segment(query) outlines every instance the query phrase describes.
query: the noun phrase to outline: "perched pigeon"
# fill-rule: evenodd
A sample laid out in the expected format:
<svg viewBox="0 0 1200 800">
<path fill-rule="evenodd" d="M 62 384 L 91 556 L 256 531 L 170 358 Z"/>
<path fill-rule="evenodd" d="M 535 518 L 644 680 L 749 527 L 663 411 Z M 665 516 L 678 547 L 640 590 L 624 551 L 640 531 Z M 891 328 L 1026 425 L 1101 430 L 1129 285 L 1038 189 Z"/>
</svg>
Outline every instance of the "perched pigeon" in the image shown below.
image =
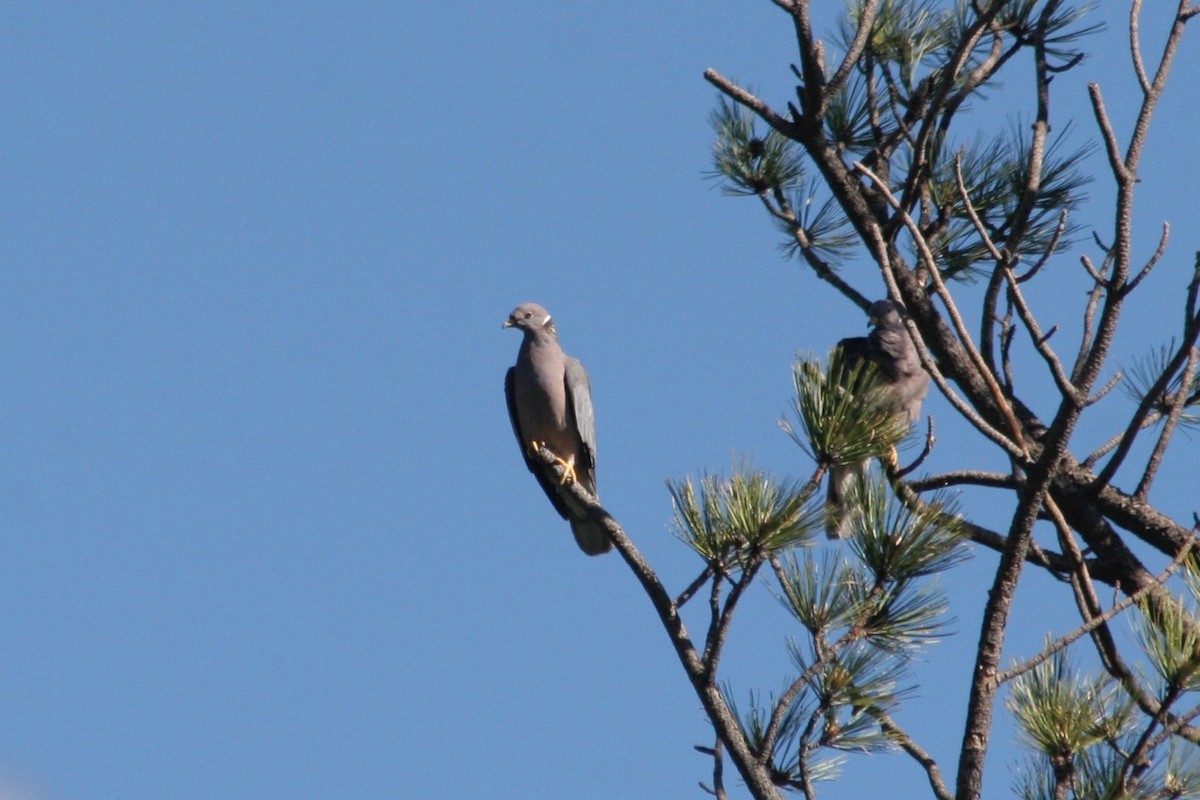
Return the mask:
<svg viewBox="0 0 1200 800">
<path fill-rule="evenodd" d="M 837 345 L 849 369 L 865 360 L 876 366 L 881 388 L 893 408 L 911 425 L 919 418 L 930 380 L 920 361 L 913 343 L 901 319 L 901 308 L 890 300 L 885 299 L 874 302 L 869 309 L 869 322 L 873 329 L 868 336 L 842 339 Z M 850 512 L 844 501 L 854 485 L 863 479 L 869 466 L 869 460 L 854 464 L 834 465 L 830 468 L 826 512 L 826 535 L 832 539 L 846 538 L 850 531 Z"/>
<path fill-rule="evenodd" d="M 559 514 L 569 521 L 578 546 L 588 555 L 598 555 L 609 551 L 612 545 L 602 525 L 588 520 L 586 514 L 562 487 L 573 480 L 596 497 L 595 464 L 596 448 L 594 415 L 588 376 L 580 362 L 566 355 L 559 345 L 556 329 L 548 312 L 536 303 L 524 303 L 513 311 L 502 327 L 515 327 L 524 334 L 515 366 L 508 370 L 505 381 L 505 393 L 512 426 L 528 468 L 534 475 Z M 543 445 L 554 453 L 565 472 L 561 478 L 541 461 L 531 458 L 531 452 Z"/>
</svg>

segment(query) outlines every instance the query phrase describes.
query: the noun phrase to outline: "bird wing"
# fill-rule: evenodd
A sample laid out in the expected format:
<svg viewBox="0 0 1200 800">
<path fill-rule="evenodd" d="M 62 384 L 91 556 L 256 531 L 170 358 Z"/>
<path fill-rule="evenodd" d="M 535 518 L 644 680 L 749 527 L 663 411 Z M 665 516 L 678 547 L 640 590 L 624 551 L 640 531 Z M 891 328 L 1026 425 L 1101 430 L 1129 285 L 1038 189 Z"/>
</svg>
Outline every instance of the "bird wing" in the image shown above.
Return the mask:
<svg viewBox="0 0 1200 800">
<path fill-rule="evenodd" d="M 572 358 L 567 358 L 564 381 L 568 402 L 574 418 L 575 427 L 579 438 L 580 448 L 575 455 L 576 475 L 584 486 L 594 495 L 596 494 L 596 441 L 595 420 L 589 378 L 585 369 L 579 361 Z"/>
<path fill-rule="evenodd" d="M 851 337 L 840 340 L 836 347 L 841 353 L 846 368 L 853 368 L 863 362 L 872 360 L 870 340 L 866 337 Z"/>
</svg>

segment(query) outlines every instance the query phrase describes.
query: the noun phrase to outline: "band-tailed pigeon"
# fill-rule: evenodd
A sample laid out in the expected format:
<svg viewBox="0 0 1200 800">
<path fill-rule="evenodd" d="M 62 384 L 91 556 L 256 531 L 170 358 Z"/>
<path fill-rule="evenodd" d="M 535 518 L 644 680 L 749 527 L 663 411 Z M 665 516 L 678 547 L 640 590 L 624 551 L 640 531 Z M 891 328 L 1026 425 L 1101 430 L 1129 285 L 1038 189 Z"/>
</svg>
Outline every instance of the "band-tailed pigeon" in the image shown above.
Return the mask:
<svg viewBox="0 0 1200 800">
<path fill-rule="evenodd" d="M 913 342 L 902 321 L 900 308 L 889 299 L 875 301 L 869 308 L 869 324 L 873 327 L 868 336 L 842 339 L 837 345 L 848 369 L 868 360 L 875 365 L 882 392 L 890 405 L 912 425 L 920 416 L 922 403 L 927 393 L 930 377 L 921 364 Z M 826 509 L 826 533 L 829 539 L 845 539 L 850 533 L 850 510 L 844 502 L 853 487 L 865 477 L 870 462 L 866 460 L 854 464 L 830 466 Z M 894 447 L 890 457 L 895 458 Z"/>
<path fill-rule="evenodd" d="M 578 545 L 588 555 L 600 555 L 613 547 L 601 524 L 588 520 L 586 513 L 563 487 L 573 479 L 596 497 L 595 465 L 596 447 L 594 415 L 588 375 L 579 361 L 566 355 L 559 344 L 556 329 L 548 312 L 536 303 L 526 303 L 517 307 L 503 324 L 503 328 L 516 327 L 524 336 L 515 365 L 506 372 L 505 393 L 512 426 L 528 468 L 534 475 L 559 514 L 569 522 Z M 542 445 L 554 453 L 564 470 L 561 480 L 543 461 L 533 459 L 530 454 Z"/>
</svg>

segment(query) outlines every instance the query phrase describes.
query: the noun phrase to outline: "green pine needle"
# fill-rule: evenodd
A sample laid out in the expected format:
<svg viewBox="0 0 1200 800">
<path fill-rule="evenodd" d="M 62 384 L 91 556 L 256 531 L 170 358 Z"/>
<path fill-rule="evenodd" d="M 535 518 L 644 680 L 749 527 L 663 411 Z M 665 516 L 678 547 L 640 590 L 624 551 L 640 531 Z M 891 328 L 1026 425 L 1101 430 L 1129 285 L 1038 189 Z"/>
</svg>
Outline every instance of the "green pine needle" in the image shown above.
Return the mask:
<svg viewBox="0 0 1200 800">
<path fill-rule="evenodd" d="M 856 617 L 862 592 L 855 589 L 868 583 L 868 576 L 849 562 L 829 551 L 824 551 L 820 564 L 807 556 L 802 562 L 792 553 L 783 560 L 784 591 L 778 595 L 781 602 L 812 635 L 824 638 L 831 632 L 848 627 Z"/>
<path fill-rule="evenodd" d="M 951 621 L 944 617 L 948 607 L 944 594 L 936 585 L 901 582 L 889 586 L 880 596 L 872 596 L 864 608 L 863 630 L 868 641 L 878 648 L 896 652 L 922 647 L 938 640 L 944 635 L 946 626 Z"/>
<path fill-rule="evenodd" d="M 795 416 L 800 426 L 800 433 L 786 420 L 780 425 L 817 463 L 849 465 L 884 455 L 908 433 L 909 421 L 896 413 L 884 393 L 880 391 L 877 369 L 869 361 L 850 366 L 837 348 L 829 354 L 827 369 L 823 369 L 818 360 L 800 357 L 793 368 L 796 396 L 793 402 Z"/>
<path fill-rule="evenodd" d="M 943 233 L 931 242 L 945 276 L 964 275 L 980 262 L 990 258 L 990 253 L 969 217 L 962 199 L 955 173 L 955 163 L 958 159 L 971 204 L 993 242 L 1003 244 L 1012 231 L 1028 174 L 1031 140 L 1026 126 L 1017 124 L 988 140 L 981 139 L 953 151 L 944 141 L 934 145 L 934 175 L 930 182 L 932 200 L 937 207 L 946 209 L 949 216 Z M 1069 216 L 1086 198 L 1083 189 L 1092 179 L 1081 167 L 1094 148 L 1086 144 L 1073 150 L 1065 150 L 1073 128 L 1069 124 L 1047 142 L 1038 191 L 1021 242 L 1022 256 L 1035 260 L 1053 245 L 1061 249 L 1069 246 L 1082 228 Z M 1059 237 L 1058 229 L 1063 212 L 1068 212 L 1065 228 Z"/>
<path fill-rule="evenodd" d="M 896 65 L 899 69 L 899 77 L 904 88 L 911 89 L 918 80 L 919 66 L 928 63 L 938 50 L 945 47 L 946 12 L 937 9 L 938 3 L 933 0 L 885 0 L 879 6 L 868 47 L 876 62 Z M 850 5 L 840 30 L 839 43 L 844 52 L 857 30 L 864 2 L 857 0 Z"/>
<path fill-rule="evenodd" d="M 1149 599 L 1139 598 L 1138 605 L 1141 615 L 1135 619 L 1134 631 L 1154 670 L 1167 688 L 1176 691 L 1200 691 L 1200 633 L 1197 626 L 1197 609 L 1195 601 L 1182 597 L 1176 597 L 1174 602 L 1166 601 L 1151 603 Z"/>
<path fill-rule="evenodd" d="M 667 485 L 673 501 L 675 533 L 707 561 L 722 563 L 748 551 L 776 551 L 809 544 L 822 523 L 821 509 L 808 503 L 813 491 L 798 483 L 780 483 L 760 470 L 742 470 L 726 480 L 707 475 L 696 482 L 689 478 L 681 482 L 668 481 Z"/>
<path fill-rule="evenodd" d="M 721 181 L 726 194 L 752 196 L 774 191 L 790 191 L 801 185 L 805 176 L 800 152 L 795 143 L 773 130 L 761 135 L 755 128 L 755 115 L 721 95 L 717 109 L 709 117 L 717 138 L 713 145 L 713 170 L 709 175 Z"/>
<path fill-rule="evenodd" d="M 952 501 L 939 496 L 914 509 L 895 500 L 887 490 L 887 483 L 880 478 L 874 477 L 857 484 L 848 499 L 853 508 L 851 546 L 861 559 L 875 574 L 879 581 L 903 581 L 947 570 L 968 558 L 960 515 Z"/>
<path fill-rule="evenodd" d="M 1063 758 L 1072 757 L 1103 741 L 1106 734 L 1112 731 L 1112 720 L 1119 710 L 1114 687 L 1108 677 L 1088 678 L 1071 665 L 1066 651 L 1062 650 L 1013 681 L 1011 693 L 1007 704 L 1020 726 L 1022 736 L 1028 745 L 1049 758 Z"/>
</svg>

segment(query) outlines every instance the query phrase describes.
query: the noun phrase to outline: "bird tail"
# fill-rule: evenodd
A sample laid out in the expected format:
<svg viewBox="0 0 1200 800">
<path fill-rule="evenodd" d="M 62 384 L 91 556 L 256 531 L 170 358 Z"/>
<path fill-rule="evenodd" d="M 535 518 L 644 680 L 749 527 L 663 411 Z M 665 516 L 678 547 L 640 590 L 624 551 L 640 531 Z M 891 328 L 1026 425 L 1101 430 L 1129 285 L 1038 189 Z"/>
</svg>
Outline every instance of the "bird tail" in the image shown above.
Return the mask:
<svg viewBox="0 0 1200 800">
<path fill-rule="evenodd" d="M 593 556 L 600 555 L 609 552 L 612 548 L 612 543 L 608 536 L 602 523 L 591 520 L 570 519 L 570 525 L 576 541 L 581 550 L 587 554 Z"/>
<path fill-rule="evenodd" d="M 852 509 L 847 500 L 855 486 L 864 480 L 869 464 L 869 460 L 847 465 L 832 465 L 829 470 L 827 499 L 825 509 L 825 530 L 828 539 L 845 539 L 850 537 L 852 525 Z"/>
</svg>

